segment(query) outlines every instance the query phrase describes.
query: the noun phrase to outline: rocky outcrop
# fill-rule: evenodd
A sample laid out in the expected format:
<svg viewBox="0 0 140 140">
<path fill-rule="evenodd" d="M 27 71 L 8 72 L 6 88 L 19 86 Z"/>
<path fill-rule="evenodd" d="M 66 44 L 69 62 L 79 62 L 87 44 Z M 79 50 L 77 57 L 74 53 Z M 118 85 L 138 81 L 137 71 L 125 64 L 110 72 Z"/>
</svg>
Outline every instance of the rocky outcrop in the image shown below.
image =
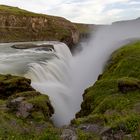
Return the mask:
<svg viewBox="0 0 140 140">
<path fill-rule="evenodd" d="M 91 24 L 77 23 L 73 23 L 77 28 L 79 32 L 79 39 L 80 41 L 78 42 L 85 41 L 90 41 L 91 37 L 95 34 L 98 29 L 103 27 L 108 25 L 101 25 L 95 24 Z"/>
<path fill-rule="evenodd" d="M 16 7 L 12 7 L 8 6 L 0 5 L 0 42 L 7 42 L 26 41 L 35 41 L 39 40 L 39 41 L 43 40 L 60 41 L 64 42 L 65 43 L 70 47 L 78 43 L 79 39 L 79 31 L 78 31 L 76 26 L 69 21 L 63 18 L 59 17 L 50 16 L 41 14 L 37 14 L 22 10 Z"/>
<path fill-rule="evenodd" d="M 79 39 L 81 40 L 85 40 L 83 41 L 89 40 L 91 36 L 93 33 L 94 32 L 95 32 L 98 27 L 98 25 L 90 24 L 75 23 L 73 23 L 73 24 L 78 28 L 79 34 Z"/>
<path fill-rule="evenodd" d="M 47 95 L 43 95 L 40 93 L 34 90 L 30 85 L 31 81 L 28 79 L 21 77 L 9 75 L 0 75 L 0 138 L 5 140 L 12 139 L 18 140 L 19 139 L 23 140 L 24 139 L 32 139 L 36 140 L 43 139 L 48 139 L 48 137 L 55 140 L 59 140 L 58 132 L 55 129 L 50 119 L 50 118 L 54 112 L 54 110 Z"/>
<path fill-rule="evenodd" d="M 118 88 L 122 93 L 126 93 L 130 91 L 140 90 L 140 80 L 132 78 L 124 77 L 120 79 L 119 78 L 118 84 Z"/>
</svg>

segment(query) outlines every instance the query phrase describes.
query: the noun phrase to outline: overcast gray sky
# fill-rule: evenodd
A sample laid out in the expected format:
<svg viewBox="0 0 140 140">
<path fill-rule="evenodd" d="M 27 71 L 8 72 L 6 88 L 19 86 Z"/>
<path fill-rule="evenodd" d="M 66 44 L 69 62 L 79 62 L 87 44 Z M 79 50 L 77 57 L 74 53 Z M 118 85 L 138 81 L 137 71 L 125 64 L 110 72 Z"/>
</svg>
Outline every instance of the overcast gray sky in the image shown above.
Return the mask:
<svg viewBox="0 0 140 140">
<path fill-rule="evenodd" d="M 50 15 L 61 16 L 66 18 L 71 21 L 76 22 L 102 24 L 106 24 L 110 23 L 114 21 L 132 19 L 139 17 L 140 17 L 140 0 L 0 0 L 0 4 L 2 4 L 14 6 L 31 11 L 39 13 L 49 14 Z"/>
</svg>

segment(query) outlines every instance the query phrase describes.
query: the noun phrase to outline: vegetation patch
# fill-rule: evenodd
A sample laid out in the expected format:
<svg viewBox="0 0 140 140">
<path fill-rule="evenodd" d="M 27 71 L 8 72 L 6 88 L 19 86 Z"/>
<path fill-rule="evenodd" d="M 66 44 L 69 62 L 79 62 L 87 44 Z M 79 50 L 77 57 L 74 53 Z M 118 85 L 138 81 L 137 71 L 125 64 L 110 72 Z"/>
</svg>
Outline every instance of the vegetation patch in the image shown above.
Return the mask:
<svg viewBox="0 0 140 140">
<path fill-rule="evenodd" d="M 105 68 L 104 72 L 98 81 L 94 85 L 89 88 L 85 90 L 83 97 L 84 100 L 81 106 L 81 110 L 76 115 L 77 119 L 72 120 L 72 124 L 79 126 L 82 124 L 95 124 L 104 127 L 110 127 L 110 129 L 106 131 L 102 134 L 102 137 L 110 139 L 114 139 L 118 136 L 121 140 L 128 137 L 135 139 L 139 138 L 140 134 L 139 128 L 140 124 L 140 109 L 139 111 L 140 103 L 140 41 L 133 43 L 129 44 L 121 48 L 113 53 Z"/>
<path fill-rule="evenodd" d="M 47 95 L 43 95 L 40 93 L 36 91 L 30 86 L 31 82 L 31 80 L 21 77 L 9 75 L 0 75 L 0 139 L 9 140 L 24 140 L 28 139 L 37 140 L 59 140 L 60 138 L 60 134 L 59 129 L 58 129 L 54 127 L 50 118 L 54 112 L 54 110 Z"/>
</svg>

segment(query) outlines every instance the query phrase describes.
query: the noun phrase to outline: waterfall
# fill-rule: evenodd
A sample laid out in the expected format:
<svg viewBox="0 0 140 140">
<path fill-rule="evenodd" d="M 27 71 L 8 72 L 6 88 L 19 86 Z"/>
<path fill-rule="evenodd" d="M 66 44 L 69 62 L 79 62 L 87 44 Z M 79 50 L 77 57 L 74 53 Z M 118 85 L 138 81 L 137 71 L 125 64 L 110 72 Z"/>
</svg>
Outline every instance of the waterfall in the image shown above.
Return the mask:
<svg viewBox="0 0 140 140">
<path fill-rule="evenodd" d="M 75 113 L 80 110 L 80 105 L 82 101 L 82 95 L 85 89 L 94 83 L 97 79 L 98 75 L 102 73 L 105 64 L 110 57 L 111 53 L 123 45 L 140 38 L 140 33 L 139 29 L 140 25 L 140 20 L 134 20 L 132 21 L 116 23 L 107 26 L 103 26 L 97 30 L 97 31 L 88 43 L 82 43 L 82 51 L 72 55 L 70 51 L 67 46 L 63 43 L 57 42 L 40 42 L 40 44 L 44 43 L 48 43 L 54 45 L 54 51 L 49 52 L 41 50 L 43 51 L 34 49 L 20 50 L 15 50 L 9 47 L 11 44 L 1 44 L 0 61 L 0 73 L 9 73 L 17 75 L 21 75 L 31 79 L 32 81 L 32 86 L 37 90 L 44 94 L 50 95 L 49 96 L 52 104 L 55 110 L 55 113 L 52 118 L 54 122 L 57 126 L 61 126 L 67 124 L 69 124 L 71 119 L 75 118 Z"/>
<path fill-rule="evenodd" d="M 72 59 L 72 55 L 69 49 L 65 44 L 61 43 L 61 44 L 54 45 L 55 55 L 52 60 L 51 58 L 50 60 L 37 63 L 30 63 L 28 72 L 25 75 L 25 77 L 30 78 L 32 81 L 32 86 L 37 90 L 44 94 L 45 94 L 49 95 L 51 102 L 55 110 L 55 114 L 53 116 L 54 123 L 59 126 L 65 124 L 67 124 L 69 120 L 70 122 L 71 116 L 70 118 L 71 107 L 70 107 L 72 103 L 70 99 L 71 99 L 71 94 L 70 96 L 69 92 L 71 88 L 71 78 L 70 73 L 71 69 L 70 64 L 70 60 Z"/>
</svg>

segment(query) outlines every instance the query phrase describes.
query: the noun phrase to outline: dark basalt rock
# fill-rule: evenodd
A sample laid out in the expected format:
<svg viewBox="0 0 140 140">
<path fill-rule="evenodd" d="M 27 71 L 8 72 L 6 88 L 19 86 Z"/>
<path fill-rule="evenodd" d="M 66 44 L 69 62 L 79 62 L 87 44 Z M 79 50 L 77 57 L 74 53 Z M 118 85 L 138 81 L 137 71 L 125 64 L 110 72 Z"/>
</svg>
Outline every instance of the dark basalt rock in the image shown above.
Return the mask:
<svg viewBox="0 0 140 140">
<path fill-rule="evenodd" d="M 16 112 L 16 116 L 19 117 L 27 118 L 30 114 L 30 113 L 33 108 L 33 104 L 29 103 L 26 101 L 25 102 L 25 97 L 18 97 L 10 101 L 7 105 L 10 109 Z"/>
<path fill-rule="evenodd" d="M 76 130 L 74 128 L 70 127 L 66 128 L 64 128 L 61 135 L 62 140 L 78 140 L 77 133 L 76 135 Z"/>
<path fill-rule="evenodd" d="M 34 91 L 34 89 L 30 86 L 31 82 L 31 81 L 32 80 L 21 77 L 8 75 L 4 76 L 5 75 L 0 75 L 0 99 L 5 99 L 10 98 L 8 97 L 16 93 L 26 91 Z"/>
<path fill-rule="evenodd" d="M 121 91 L 123 93 L 128 93 L 126 92 L 131 91 L 140 90 L 140 81 L 139 80 L 134 78 L 130 78 L 124 77 L 125 78 L 121 78 L 118 82 L 118 87 L 119 91 Z"/>
<path fill-rule="evenodd" d="M 30 43 L 26 44 L 15 44 L 11 46 L 12 48 L 17 49 L 24 49 L 37 48 L 37 50 L 51 51 L 54 50 L 54 49 L 53 45 L 48 44 L 38 45 Z"/>
</svg>

